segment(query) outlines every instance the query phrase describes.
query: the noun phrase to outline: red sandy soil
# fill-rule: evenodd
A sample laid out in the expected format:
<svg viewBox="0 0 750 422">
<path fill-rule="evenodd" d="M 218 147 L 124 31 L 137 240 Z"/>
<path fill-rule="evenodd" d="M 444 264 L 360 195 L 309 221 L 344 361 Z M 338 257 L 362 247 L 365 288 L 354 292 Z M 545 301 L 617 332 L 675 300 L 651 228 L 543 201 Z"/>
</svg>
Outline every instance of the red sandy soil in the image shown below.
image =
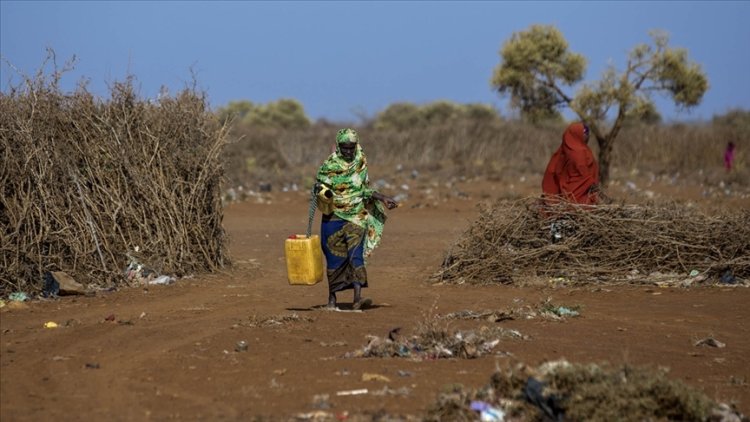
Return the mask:
<svg viewBox="0 0 750 422">
<path fill-rule="evenodd" d="M 654 286 L 599 286 L 557 287 L 544 283 L 523 287 L 505 286 L 433 285 L 428 278 L 438 269 L 446 250 L 476 215 L 476 202 L 499 197 L 533 195 L 539 180 L 519 181 L 511 191 L 493 182 L 458 183 L 450 189 L 466 193 L 454 196 L 443 188 L 434 201 L 415 195 L 390 214 L 383 240 L 367 264 L 371 287 L 364 292 L 375 304 L 363 313 L 323 311 L 328 289 L 325 282 L 309 287 L 287 285 L 283 246 L 286 236 L 304 232 L 307 224 L 307 195 L 301 192 L 271 193 L 269 204 L 252 200 L 230 205 L 225 212 L 225 226 L 231 236 L 230 251 L 236 266 L 226 272 L 181 279 L 172 285 L 125 288 L 115 292 L 42 301 L 3 307 L 0 322 L 0 418 L 3 422 L 59 420 L 249 420 L 258 415 L 282 420 L 316 410 L 315 395 L 328 395 L 329 412 L 343 419 L 348 415 L 382 411 L 392 415 L 423 415 L 445 386 L 457 383 L 473 388 L 486 384 L 494 370 L 521 362 L 535 366 L 547 360 L 566 359 L 575 363 L 606 362 L 669 368 L 669 375 L 700 389 L 717 401 L 736 404 L 741 412 L 750 415 L 750 290 L 744 287 L 661 288 Z M 386 336 L 396 326 L 407 336 L 430 316 L 464 310 L 502 310 L 537 304 L 549 297 L 556 304 L 581 307 L 581 316 L 560 321 L 542 319 L 456 322 L 453 327 L 475 329 L 492 323 L 520 331 L 527 339 L 504 339 L 493 349 L 498 353 L 474 359 L 413 360 L 401 358 L 345 358 L 343 354 L 365 347 L 368 335 Z M 296 314 L 304 319 L 272 327 L 252 326 L 252 317 L 260 318 Z M 663 195 L 700 197 L 698 192 L 668 186 L 652 188 Z M 693 343 L 710 336 L 726 344 L 725 348 L 697 347 Z M 374 395 L 385 386 L 395 390 L 408 387 L 408 395 Z M 337 396 L 337 391 L 368 389 L 368 395 Z M 384 375 L 391 381 L 362 381 L 365 373 Z M 342 309 L 350 306 L 351 295 L 349 291 L 339 297 Z M 748 207 L 748 199 L 734 199 L 731 206 Z M 247 341 L 247 351 L 234 351 L 237 341 Z M 47 321 L 56 321 L 60 328 L 43 328 Z"/>
</svg>

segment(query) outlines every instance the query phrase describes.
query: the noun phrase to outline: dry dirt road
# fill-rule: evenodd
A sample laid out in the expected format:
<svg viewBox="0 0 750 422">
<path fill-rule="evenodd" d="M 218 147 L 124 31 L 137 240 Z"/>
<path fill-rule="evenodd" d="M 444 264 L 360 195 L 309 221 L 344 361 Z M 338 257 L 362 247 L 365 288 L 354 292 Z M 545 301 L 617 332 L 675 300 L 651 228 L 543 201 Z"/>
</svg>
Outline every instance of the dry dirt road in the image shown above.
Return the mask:
<svg viewBox="0 0 750 422">
<path fill-rule="evenodd" d="M 475 202 L 500 195 L 491 184 L 459 186 L 469 194 L 448 196 L 435 206 L 421 207 L 416 199 L 391 212 L 382 243 L 369 261 L 370 288 L 365 291 L 376 306 L 362 313 L 321 311 L 327 292 L 325 282 L 308 288 L 287 285 L 282 242 L 290 234 L 303 232 L 306 226 L 307 198 L 303 193 L 274 193 L 271 204 L 249 201 L 228 206 L 224 223 L 231 237 L 231 253 L 237 265 L 228 272 L 179 280 L 171 286 L 133 287 L 89 297 L 65 297 L 52 301 L 35 301 L 20 309 L 3 308 L 0 321 L 0 417 L 1 421 L 110 420 L 121 421 L 164 420 L 248 420 L 261 415 L 280 421 L 316 409 L 315 401 L 328 394 L 328 412 L 338 415 L 384 411 L 392 415 L 422 415 L 447 385 L 458 383 L 471 388 L 485 385 L 494 369 L 522 362 L 535 366 L 547 360 L 564 359 L 577 363 L 602 362 L 669 367 L 671 377 L 681 379 L 721 402 L 735 402 L 743 413 L 750 414 L 750 289 L 744 288 L 703 287 L 687 289 L 640 286 L 570 287 L 456 286 L 432 285 L 427 278 L 437 269 L 448 246 L 476 215 Z M 369 334 L 383 337 L 396 326 L 407 336 L 431 316 L 462 310 L 508 309 L 537 304 L 548 298 L 559 304 L 581 307 L 582 316 L 561 321 L 541 319 L 455 323 L 461 329 L 493 324 L 520 331 L 527 339 L 503 339 L 495 348 L 496 354 L 473 359 L 412 360 L 400 358 L 345 358 L 344 354 L 363 348 Z M 295 314 L 300 319 L 275 326 L 257 326 L 258 320 Z M 726 344 L 725 348 L 695 347 L 695 341 L 711 336 Z M 337 392 L 367 388 L 368 394 L 337 397 Z M 364 373 L 387 376 L 391 381 L 363 381 Z M 384 387 L 409 393 L 377 395 Z M 238 340 L 248 343 L 247 351 L 234 351 Z M 349 293 L 339 299 L 344 309 L 351 301 Z M 46 321 L 56 321 L 61 328 L 43 328 Z"/>
</svg>

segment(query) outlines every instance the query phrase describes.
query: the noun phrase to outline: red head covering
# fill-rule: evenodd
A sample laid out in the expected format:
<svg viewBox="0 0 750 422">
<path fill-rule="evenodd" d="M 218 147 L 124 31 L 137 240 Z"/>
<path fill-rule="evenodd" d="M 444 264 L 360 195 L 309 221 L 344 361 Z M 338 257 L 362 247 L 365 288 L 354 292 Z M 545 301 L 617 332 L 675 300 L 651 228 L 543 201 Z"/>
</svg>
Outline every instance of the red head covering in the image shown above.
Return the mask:
<svg viewBox="0 0 750 422">
<path fill-rule="evenodd" d="M 561 196 L 570 201 L 581 204 L 596 204 L 597 196 L 589 192 L 590 187 L 599 182 L 598 171 L 598 166 L 590 149 L 587 145 L 584 132 L 588 130 L 583 123 L 577 122 L 568 126 L 563 136 L 562 144 L 551 158 L 544 175 L 542 186 L 545 196 Z"/>
</svg>

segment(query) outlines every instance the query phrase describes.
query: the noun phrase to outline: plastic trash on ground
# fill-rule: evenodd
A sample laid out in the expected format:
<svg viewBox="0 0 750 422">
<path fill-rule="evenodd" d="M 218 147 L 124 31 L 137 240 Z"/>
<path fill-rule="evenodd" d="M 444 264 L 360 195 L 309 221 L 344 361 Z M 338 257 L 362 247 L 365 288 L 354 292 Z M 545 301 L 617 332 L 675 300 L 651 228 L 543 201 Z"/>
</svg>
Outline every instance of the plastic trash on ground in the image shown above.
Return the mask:
<svg viewBox="0 0 750 422">
<path fill-rule="evenodd" d="M 555 313 L 559 316 L 578 316 L 579 312 L 568 308 L 563 306 L 559 306 L 555 311 Z"/>
<path fill-rule="evenodd" d="M 29 300 L 29 296 L 24 292 L 14 292 L 9 295 L 9 300 L 12 301 L 19 302 L 23 302 Z"/>
<path fill-rule="evenodd" d="M 175 280 L 175 278 L 169 276 L 163 275 L 149 281 L 148 282 L 149 285 L 167 285 L 172 284 Z"/>
<path fill-rule="evenodd" d="M 497 408 L 493 406 L 488 403 L 481 401 L 473 401 L 470 406 L 472 410 L 476 411 L 480 413 L 480 421 L 485 422 L 500 422 L 504 421 L 505 417 L 505 412 L 501 409 Z"/>
</svg>

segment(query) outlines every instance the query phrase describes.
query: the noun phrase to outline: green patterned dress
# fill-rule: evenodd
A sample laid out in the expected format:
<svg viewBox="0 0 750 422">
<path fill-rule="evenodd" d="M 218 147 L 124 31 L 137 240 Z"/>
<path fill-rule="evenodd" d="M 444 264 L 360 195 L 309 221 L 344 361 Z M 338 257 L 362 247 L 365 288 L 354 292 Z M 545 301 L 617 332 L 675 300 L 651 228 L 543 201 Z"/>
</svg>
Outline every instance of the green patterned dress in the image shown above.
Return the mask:
<svg viewBox="0 0 750 422">
<path fill-rule="evenodd" d="M 381 201 L 373 199 L 374 190 L 370 189 L 366 158 L 359 144 L 356 132 L 350 129 L 342 129 L 338 134 L 336 151 L 331 154 L 319 168 L 316 179 L 318 183 L 327 186 L 333 193 L 333 213 L 323 216 L 321 230 L 323 251 L 326 255 L 328 280 L 330 293 L 353 288 L 352 283 L 359 282 L 363 287 L 367 287 L 367 277 L 365 267 L 365 259 L 378 244 L 381 238 L 386 217 L 385 210 Z M 351 161 L 345 160 L 341 153 L 339 146 L 346 142 L 357 143 L 355 155 Z"/>
</svg>

